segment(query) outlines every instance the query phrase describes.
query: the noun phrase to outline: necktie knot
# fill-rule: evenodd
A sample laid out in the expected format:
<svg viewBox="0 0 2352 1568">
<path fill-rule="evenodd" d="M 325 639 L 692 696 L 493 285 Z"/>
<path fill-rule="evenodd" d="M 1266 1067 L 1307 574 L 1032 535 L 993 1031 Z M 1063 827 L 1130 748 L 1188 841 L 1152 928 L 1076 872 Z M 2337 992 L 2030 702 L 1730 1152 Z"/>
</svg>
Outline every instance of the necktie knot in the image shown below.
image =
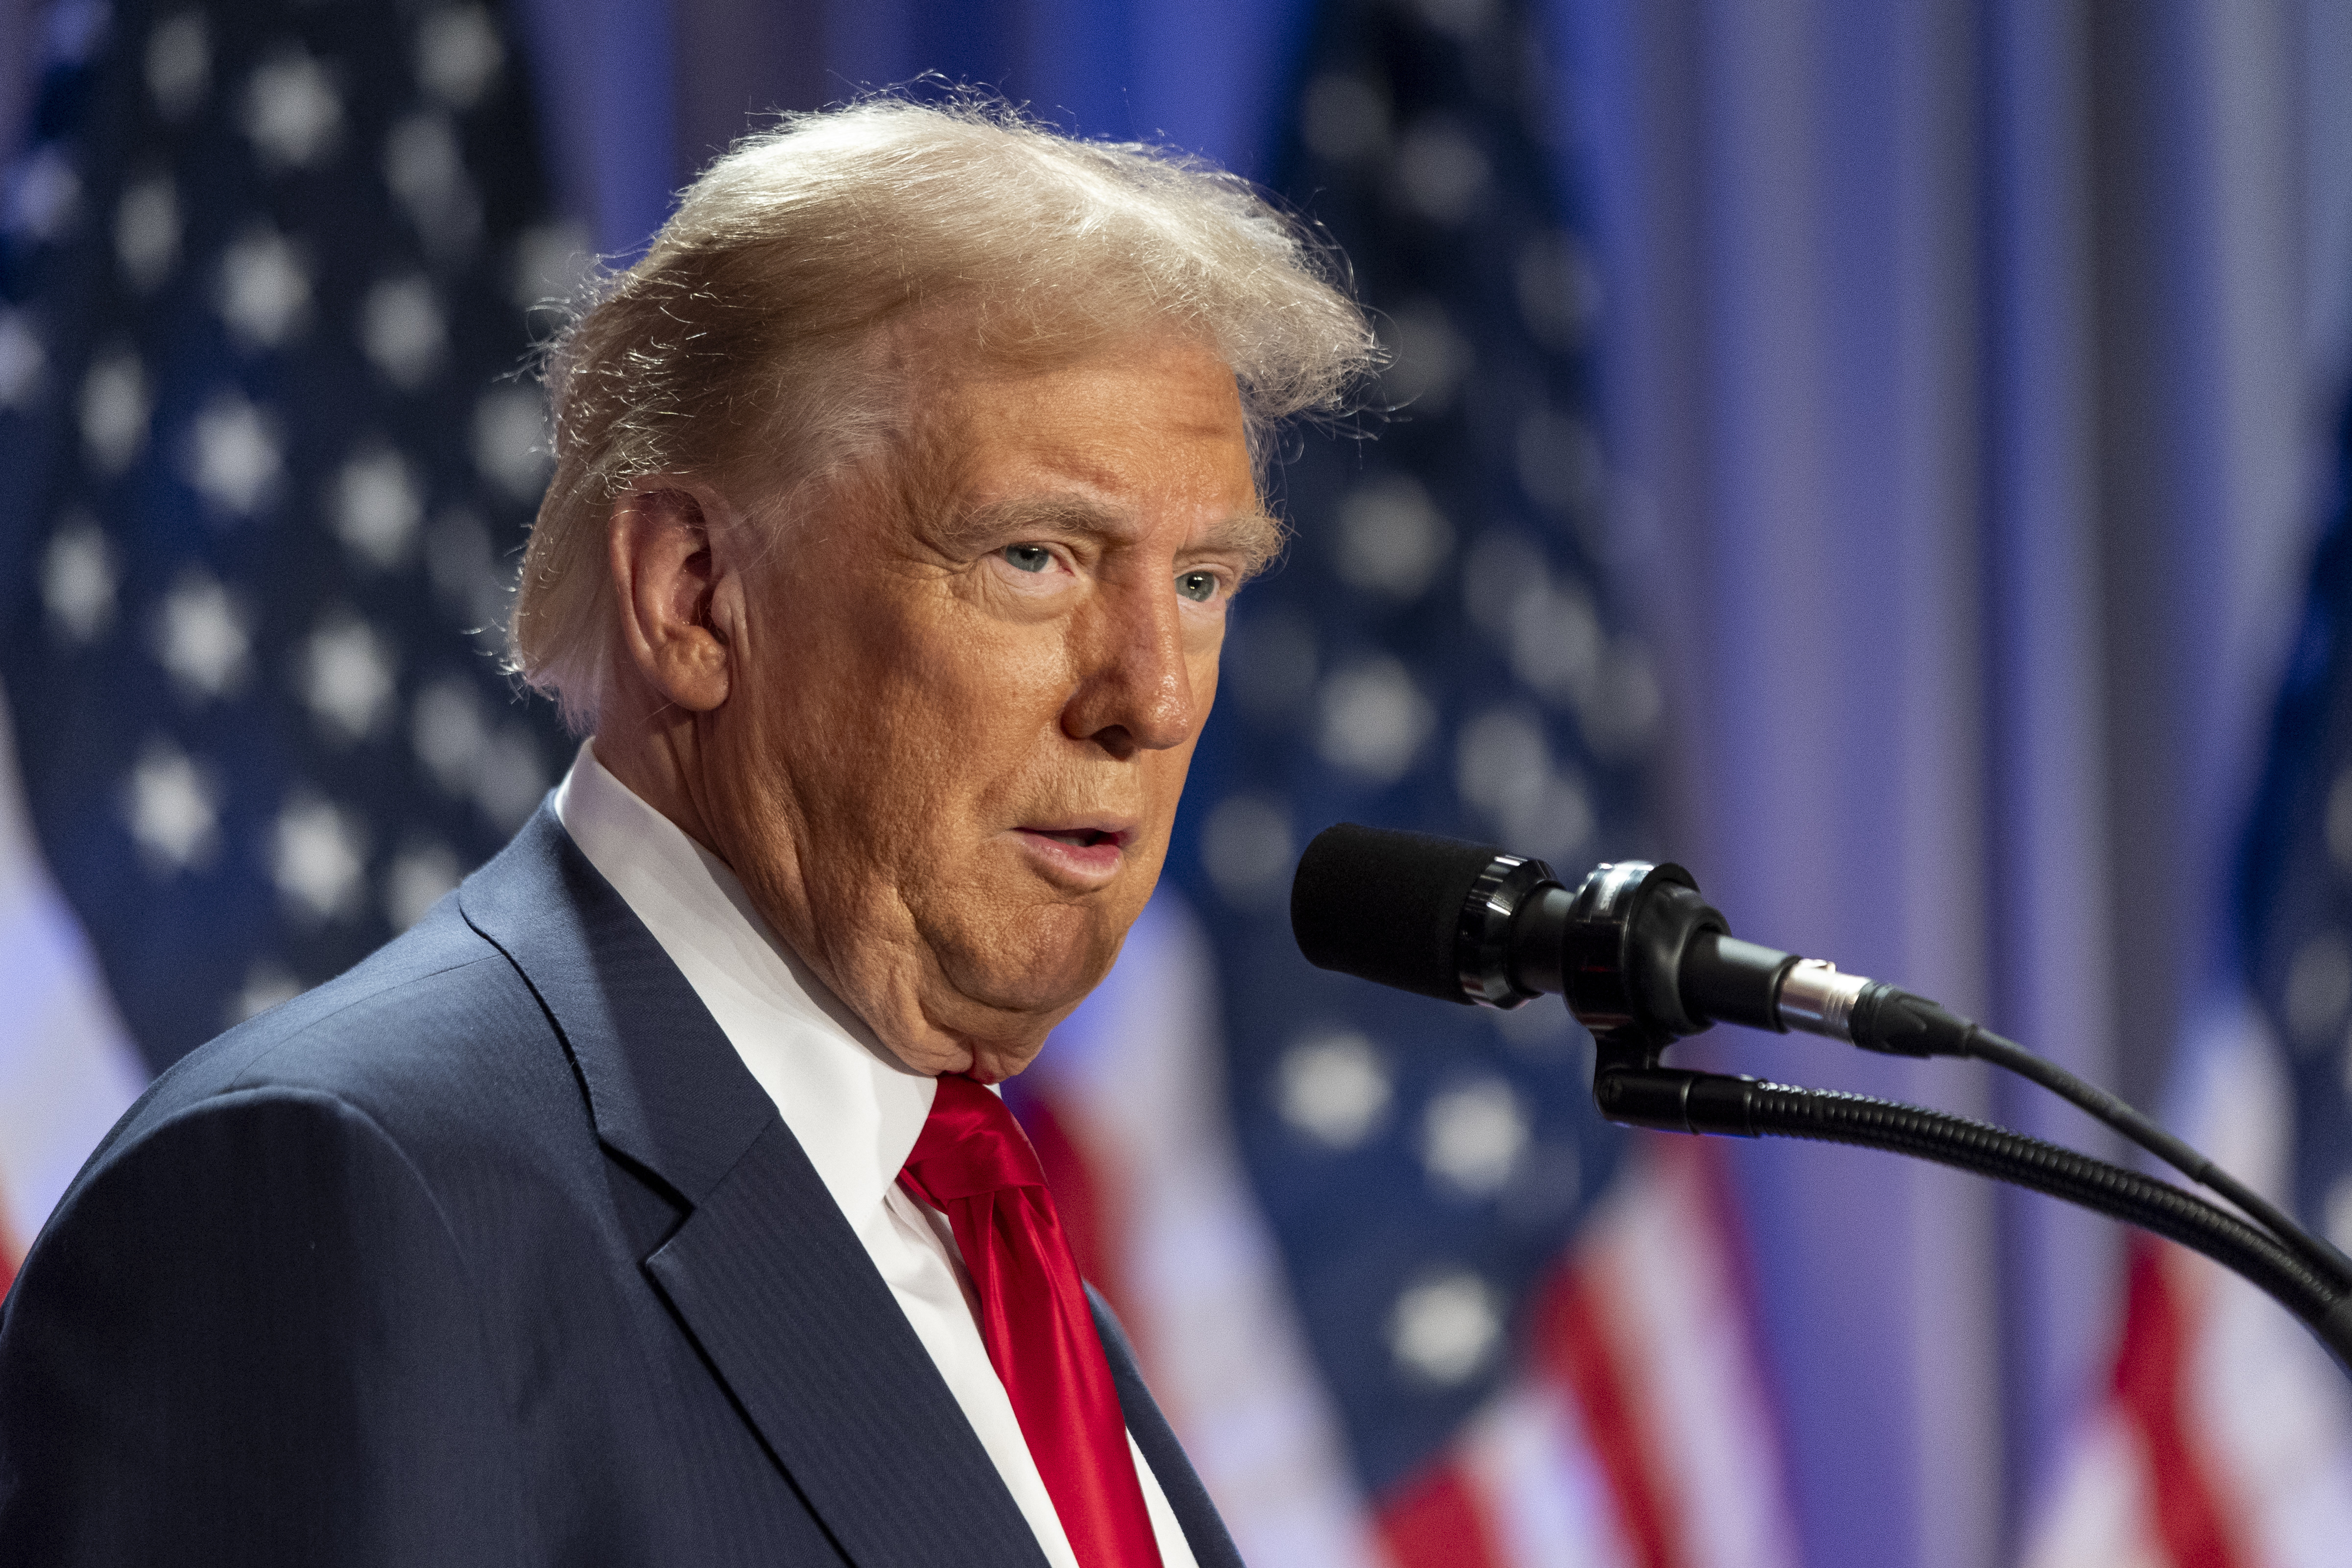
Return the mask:
<svg viewBox="0 0 2352 1568">
<path fill-rule="evenodd" d="M 904 1178 L 934 1206 L 944 1211 L 955 1201 L 1010 1188 L 1046 1186 L 1041 1163 L 1031 1142 L 1000 1097 L 967 1078 L 940 1076 L 932 1110 L 904 1167 Z"/>
</svg>

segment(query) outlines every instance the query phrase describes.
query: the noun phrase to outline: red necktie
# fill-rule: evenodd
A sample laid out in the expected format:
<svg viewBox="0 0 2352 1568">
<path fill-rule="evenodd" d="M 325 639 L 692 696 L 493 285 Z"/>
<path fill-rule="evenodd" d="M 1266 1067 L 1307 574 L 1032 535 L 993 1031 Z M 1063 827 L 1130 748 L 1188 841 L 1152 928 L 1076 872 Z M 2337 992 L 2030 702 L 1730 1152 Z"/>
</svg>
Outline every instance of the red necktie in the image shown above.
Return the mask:
<svg viewBox="0 0 2352 1568">
<path fill-rule="evenodd" d="M 1159 1568 L 1160 1561 L 1112 1379 L 1070 1247 L 1064 1236 L 1034 1150 L 998 1095 L 963 1077 L 940 1076 L 932 1110 L 899 1178 L 908 1192 L 947 1215 L 977 1295 L 982 1338 L 1081 1568 Z"/>
</svg>

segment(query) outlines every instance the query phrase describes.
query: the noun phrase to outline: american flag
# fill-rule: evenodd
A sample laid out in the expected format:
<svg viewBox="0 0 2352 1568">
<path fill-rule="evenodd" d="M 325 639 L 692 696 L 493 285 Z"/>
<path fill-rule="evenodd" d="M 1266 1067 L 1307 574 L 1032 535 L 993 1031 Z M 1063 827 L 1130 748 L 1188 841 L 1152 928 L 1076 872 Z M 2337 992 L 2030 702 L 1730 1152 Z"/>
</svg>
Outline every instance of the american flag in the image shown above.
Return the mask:
<svg viewBox="0 0 2352 1568">
<path fill-rule="evenodd" d="M 566 750 L 546 706 L 520 703 L 493 657 L 517 551 L 544 481 L 541 393 L 524 370 L 540 303 L 564 291 L 585 246 L 551 216 L 518 49 L 500 14 L 471 0 L 399 5 L 315 5 L 294 0 L 69 0 L 53 8 L 36 122 L 0 209 L 0 660 L 27 813 L 5 858 L 28 983 L 55 987 L 89 953 L 105 1000 L 74 1002 L 75 1024 L 17 1009 L 0 1029 L 0 1179 L 11 1218 L 0 1264 L 23 1245 L 131 1086 L 242 1016 L 331 976 L 404 927 L 534 809 Z M 25 852 L 35 846 L 71 910 L 68 921 Z"/>
<path fill-rule="evenodd" d="M 1380 395 L 1396 412 L 1299 438 L 1278 476 L 1295 538 L 1281 566 L 1235 601 L 1216 713 L 1197 755 L 1163 891 L 1112 976 L 1015 1088 L 1065 1195 L 1083 1194 L 1094 1269 L 1128 1316 L 1177 1425 L 1254 1563 L 1493 1565 L 1780 1563 L 1792 1559 L 1776 1447 L 1750 1349 L 1731 1233 L 1709 1160 L 1693 1144 L 1636 1143 L 1598 1120 L 1590 1100 L 1591 1042 L 1554 1001 L 1504 1015 L 1406 997 L 1307 967 L 1287 930 L 1289 874 L 1307 838 L 1339 819 L 1421 828 L 1498 843 L 1575 878 L 1598 860 L 1655 852 L 1645 813 L 1662 698 L 1651 659 L 1608 586 L 1607 471 L 1595 427 L 1591 331 L 1599 288 L 1560 172 L 1540 27 L 1522 5 L 1409 5 L 1334 0 L 1320 8 L 1284 161 L 1289 195 L 1340 247 L 1394 356 Z"/>
<path fill-rule="evenodd" d="M 2265 1296 L 2180 1248 L 2136 1236 L 2130 1242 L 2110 1371 L 2028 1552 L 2032 1568 L 2126 1563 L 2134 1568 L 2331 1568 L 2352 1556 L 2352 1398 L 2326 1354 Z M 2237 897 L 2236 994 L 2215 1005 L 2184 1046 L 2171 1119 L 2192 1142 L 2342 1246 L 2352 1245 L 2352 405 L 2340 429 L 2337 473 L 2242 855 Z"/>
</svg>

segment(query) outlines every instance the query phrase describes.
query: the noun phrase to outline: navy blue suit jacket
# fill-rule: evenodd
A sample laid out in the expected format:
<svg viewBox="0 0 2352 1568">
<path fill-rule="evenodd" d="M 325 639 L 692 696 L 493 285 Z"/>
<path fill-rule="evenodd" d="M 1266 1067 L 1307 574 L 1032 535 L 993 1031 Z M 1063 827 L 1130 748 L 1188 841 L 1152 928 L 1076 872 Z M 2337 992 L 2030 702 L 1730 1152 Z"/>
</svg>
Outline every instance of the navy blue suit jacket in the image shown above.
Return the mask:
<svg viewBox="0 0 2352 1568">
<path fill-rule="evenodd" d="M 341 977 L 221 1037 L 165 1074 L 106 1139 L 36 1243 L 0 1315 L 0 1564 L 1044 1564 L 1042 1552 L 972 1429 L 799 1145 L 677 968 L 544 807 L 510 846 L 410 931 Z M 1204 1568 L 1239 1568 L 1236 1553 L 1108 1314 L 1097 1316 L 1128 1419 Z"/>
</svg>

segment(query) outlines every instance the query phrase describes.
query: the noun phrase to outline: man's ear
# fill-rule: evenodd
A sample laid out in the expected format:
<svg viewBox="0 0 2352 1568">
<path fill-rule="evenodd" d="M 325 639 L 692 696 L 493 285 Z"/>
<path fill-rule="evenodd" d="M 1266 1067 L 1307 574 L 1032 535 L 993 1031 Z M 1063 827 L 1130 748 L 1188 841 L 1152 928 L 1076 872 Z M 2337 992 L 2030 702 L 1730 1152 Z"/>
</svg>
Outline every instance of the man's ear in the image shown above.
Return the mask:
<svg viewBox="0 0 2352 1568">
<path fill-rule="evenodd" d="M 614 503 L 608 535 L 608 556 L 621 621 L 625 655 L 646 680 L 671 702 L 692 712 L 709 712 L 725 701 L 735 678 L 735 652 L 716 605 L 722 588 L 721 552 L 714 548 L 713 532 L 728 525 L 723 501 L 705 486 L 662 476 L 650 476 L 631 486 Z"/>
</svg>

